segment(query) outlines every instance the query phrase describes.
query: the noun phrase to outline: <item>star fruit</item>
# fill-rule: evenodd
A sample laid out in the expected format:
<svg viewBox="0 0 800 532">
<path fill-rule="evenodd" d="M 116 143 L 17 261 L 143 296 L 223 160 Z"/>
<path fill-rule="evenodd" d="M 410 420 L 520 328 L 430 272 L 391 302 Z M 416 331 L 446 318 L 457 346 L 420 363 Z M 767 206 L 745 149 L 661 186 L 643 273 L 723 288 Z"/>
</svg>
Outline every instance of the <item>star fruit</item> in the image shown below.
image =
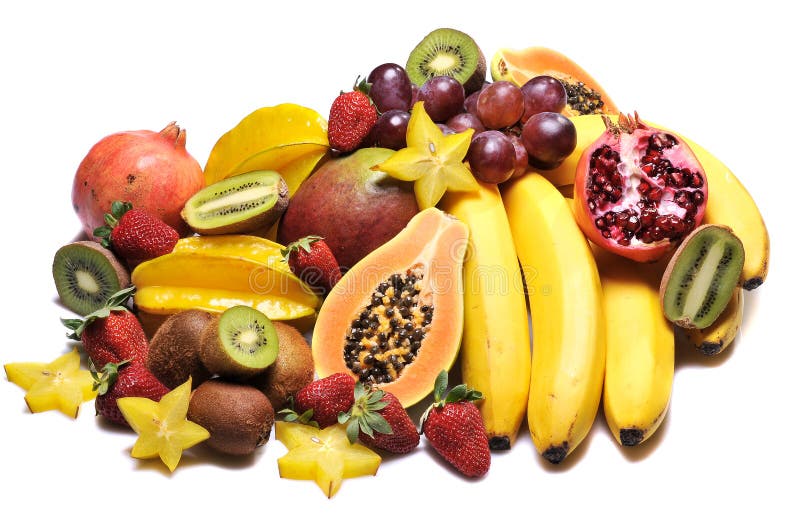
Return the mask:
<svg viewBox="0 0 800 532">
<path fill-rule="evenodd" d="M 26 390 L 25 400 L 30 411 L 36 413 L 51 410 L 58 410 L 71 417 L 77 417 L 81 403 L 93 399 L 96 395 L 93 386 L 94 381 L 89 371 L 80 368 L 80 356 L 76 347 L 71 351 L 48 363 L 22 362 L 5 364 L 4 368 L 9 381 L 14 383 Z"/>
<path fill-rule="evenodd" d="M 281 478 L 300 480 L 314 480 L 329 499 L 337 493 L 344 478 L 352 478 L 376 474 L 381 461 L 380 455 L 359 443 L 350 444 L 344 425 L 336 424 L 322 429 L 300 423 L 277 421 L 275 437 L 287 447 L 288 452 L 278 460 L 279 473 Z"/>
<path fill-rule="evenodd" d="M 159 402 L 144 397 L 124 397 L 117 400 L 117 404 L 124 417 L 139 436 L 130 452 L 132 457 L 140 459 L 159 457 L 172 473 L 177 466 L 183 451 L 209 438 L 210 434 L 205 428 L 187 419 L 187 415 L 191 391 L 191 378 L 184 383 L 163 396 Z"/>
<path fill-rule="evenodd" d="M 382 171 L 399 180 L 414 181 L 414 191 L 420 211 L 435 206 L 447 190 L 456 191 L 472 191 L 477 190 L 478 185 L 470 170 L 463 161 L 469 148 L 473 133 L 472 128 L 460 133 L 445 135 L 432 120 L 425 110 L 423 102 L 417 102 L 412 109 L 406 133 L 407 147 L 399 150 L 373 169 Z"/>
</svg>

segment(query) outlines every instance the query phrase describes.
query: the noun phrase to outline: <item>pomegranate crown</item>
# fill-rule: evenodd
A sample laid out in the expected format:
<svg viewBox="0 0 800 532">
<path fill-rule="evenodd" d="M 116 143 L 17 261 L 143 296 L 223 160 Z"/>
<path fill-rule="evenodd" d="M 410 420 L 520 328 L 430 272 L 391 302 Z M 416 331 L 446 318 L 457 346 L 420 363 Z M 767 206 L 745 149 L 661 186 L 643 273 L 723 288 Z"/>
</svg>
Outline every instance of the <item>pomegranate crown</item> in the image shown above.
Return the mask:
<svg viewBox="0 0 800 532">
<path fill-rule="evenodd" d="M 638 114 L 635 110 L 633 115 L 627 114 L 620 114 L 616 123 L 607 115 L 602 115 L 602 118 L 607 130 L 613 135 L 618 136 L 623 133 L 630 134 L 636 129 L 646 127 L 640 120 Z"/>
</svg>

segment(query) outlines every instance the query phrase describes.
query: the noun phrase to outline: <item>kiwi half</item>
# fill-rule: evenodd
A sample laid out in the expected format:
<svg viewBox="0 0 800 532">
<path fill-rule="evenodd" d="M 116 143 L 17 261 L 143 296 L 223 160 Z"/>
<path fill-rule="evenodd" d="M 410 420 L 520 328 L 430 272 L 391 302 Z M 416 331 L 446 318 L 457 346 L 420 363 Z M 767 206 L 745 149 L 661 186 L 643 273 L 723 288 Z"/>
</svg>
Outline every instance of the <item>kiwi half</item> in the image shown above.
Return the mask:
<svg viewBox="0 0 800 532">
<path fill-rule="evenodd" d="M 187 418 L 208 430 L 211 436 L 205 441 L 206 445 L 219 452 L 231 455 L 248 455 L 267 442 L 274 422 L 274 410 L 265 395 L 252 386 L 213 379 L 203 383 L 193 391 L 188 408 Z"/>
<path fill-rule="evenodd" d="M 728 226 L 707 224 L 699 227 L 689 234 L 678 248 L 669 263 L 662 278 L 660 292 L 662 308 L 666 318 L 680 327 L 701 329 L 710 326 L 724 310 L 734 294 L 744 264 L 744 249 L 741 241 Z"/>
<path fill-rule="evenodd" d="M 300 390 L 312 382 L 314 378 L 314 363 L 311 348 L 303 335 L 295 328 L 290 325 L 277 321 L 273 322 L 278 338 L 279 351 L 276 360 L 263 372 L 247 382 L 257 388 L 268 397 L 276 412 L 289 405 L 289 399 Z"/>
<path fill-rule="evenodd" d="M 189 309 L 169 316 L 157 329 L 150 342 L 146 364 L 149 370 L 164 384 L 171 389 L 183 384 L 190 376 L 194 387 L 198 386 L 211 377 L 209 372 L 202 363 L 200 356 L 202 334 L 208 324 L 214 320 L 214 314 L 198 309 Z"/>
<path fill-rule="evenodd" d="M 181 213 L 182 217 L 192 230 L 200 234 L 210 235 L 251 232 L 274 224 L 285 210 L 288 205 L 289 195 L 287 184 L 279 173 L 269 170 L 250 172 L 230 177 L 207 186 L 196 193 L 187 201 Z"/>
<path fill-rule="evenodd" d="M 78 241 L 66 245 L 57 250 L 52 267 L 52 272 L 59 298 L 65 307 L 83 316 L 87 315 L 104 306 L 109 297 L 130 284 L 130 277 L 128 271 L 110 251 L 95 241 Z"/>
<path fill-rule="evenodd" d="M 469 94 L 481 89 L 486 79 L 486 62 L 485 57 L 475 41 L 468 35 L 460 31 L 449 28 L 439 28 L 426 35 L 415 47 L 410 54 L 406 66 L 406 70 L 410 80 L 418 86 L 434 76 L 446 75 L 455 78 L 464 86 L 465 93 Z"/>
<path fill-rule="evenodd" d="M 257 375 L 274 362 L 278 353 L 278 337 L 271 320 L 261 312 L 249 306 L 237 305 L 226 310 L 214 318 L 202 332 L 200 358 L 207 370 L 214 374 L 235 379 L 245 379 Z"/>
</svg>

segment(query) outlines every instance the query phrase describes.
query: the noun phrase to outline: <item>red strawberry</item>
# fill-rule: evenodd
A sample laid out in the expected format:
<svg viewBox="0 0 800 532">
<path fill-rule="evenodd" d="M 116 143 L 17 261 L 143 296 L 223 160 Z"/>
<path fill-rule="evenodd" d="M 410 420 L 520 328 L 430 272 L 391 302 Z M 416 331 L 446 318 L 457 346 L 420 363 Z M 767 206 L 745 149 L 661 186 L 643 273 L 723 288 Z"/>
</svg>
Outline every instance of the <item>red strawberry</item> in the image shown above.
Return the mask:
<svg viewBox="0 0 800 532">
<path fill-rule="evenodd" d="M 425 436 L 437 452 L 464 475 L 470 477 L 481 477 L 488 472 L 491 460 L 488 439 L 480 412 L 473 402 L 482 398 L 482 393 L 469 389 L 463 384 L 456 386 L 445 395 L 447 384 L 447 373 L 443 370 L 437 378 L 434 390 L 434 402 L 425 412 L 422 417 L 422 429 Z"/>
<path fill-rule="evenodd" d="M 349 152 L 355 150 L 369 134 L 378 118 L 377 110 L 366 93 L 368 90 L 362 81 L 360 86 L 357 79 L 356 86 L 353 91 L 340 94 L 333 102 L 330 110 L 328 124 L 328 138 L 330 147 L 341 152 Z"/>
<path fill-rule="evenodd" d="M 340 422 L 346 423 L 347 433 L 351 443 L 360 438 L 362 442 L 372 447 L 398 454 L 408 453 L 418 446 L 420 438 L 417 428 L 400 402 L 393 394 L 376 388 L 369 391 L 364 384 L 359 382 L 355 385 L 353 406 L 349 412 L 339 418 Z"/>
<path fill-rule="evenodd" d="M 95 379 L 95 388 L 98 392 L 95 402 L 96 413 L 113 423 L 125 426 L 129 426 L 117 405 L 117 399 L 125 397 L 144 397 L 158 402 L 170 389 L 159 381 L 143 364 L 124 361 L 119 363 L 110 363 L 105 365 L 99 374 L 92 366 L 92 375 Z"/>
<path fill-rule="evenodd" d="M 80 319 L 61 319 L 62 323 L 72 331 L 67 337 L 81 341 L 84 348 L 95 367 L 102 368 L 108 363 L 117 363 L 127 360 L 137 363 L 145 363 L 150 344 L 140 322 L 123 304 L 135 289 L 130 287 L 111 296 L 104 307 Z"/>
<path fill-rule="evenodd" d="M 287 262 L 292 272 L 313 288 L 317 289 L 323 293 L 328 293 L 341 278 L 341 272 L 337 261 L 329 247 L 320 236 L 311 235 L 291 243 L 281 250 L 283 260 Z"/>
<path fill-rule="evenodd" d="M 294 402 L 297 412 L 305 412 L 313 409 L 312 419 L 322 428 L 336 424 L 340 413 L 348 412 L 353 407 L 355 382 L 352 376 L 345 373 L 336 373 L 324 378 L 314 381 L 296 393 L 294 398 Z"/>
<path fill-rule="evenodd" d="M 105 215 L 105 225 L 94 230 L 94 236 L 101 237 L 103 246 L 112 248 L 115 253 L 127 261 L 129 268 L 133 268 L 141 262 L 152 259 L 171 252 L 179 239 L 179 234 L 175 229 L 150 212 L 142 209 L 134 209 L 131 203 L 127 202 L 116 201 L 112 203 L 111 213 Z"/>
</svg>

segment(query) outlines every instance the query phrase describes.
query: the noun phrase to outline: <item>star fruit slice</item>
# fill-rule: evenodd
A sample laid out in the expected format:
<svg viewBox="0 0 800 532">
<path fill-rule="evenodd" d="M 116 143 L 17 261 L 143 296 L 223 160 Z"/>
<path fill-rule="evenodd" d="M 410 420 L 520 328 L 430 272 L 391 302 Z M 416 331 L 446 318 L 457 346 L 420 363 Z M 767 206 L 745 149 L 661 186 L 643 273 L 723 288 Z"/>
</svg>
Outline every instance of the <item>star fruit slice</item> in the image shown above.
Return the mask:
<svg viewBox="0 0 800 532">
<path fill-rule="evenodd" d="M 9 381 L 14 383 L 26 390 L 25 400 L 30 411 L 36 413 L 52 410 L 58 410 L 68 416 L 76 418 L 81 404 L 94 398 L 97 392 L 93 390 L 94 380 L 89 371 L 80 368 L 80 356 L 76 347 L 70 352 L 65 354 L 48 363 L 22 362 L 5 364 L 4 368 Z"/>
<path fill-rule="evenodd" d="M 183 451 L 209 438 L 210 434 L 206 429 L 186 418 L 191 394 L 191 378 L 184 383 L 163 396 L 159 403 L 144 397 L 125 397 L 117 400 L 117 404 L 124 417 L 139 436 L 132 449 L 131 456 L 140 459 L 159 457 L 172 473 L 177 466 Z"/>
<path fill-rule="evenodd" d="M 432 120 L 425 110 L 423 102 L 417 102 L 413 107 L 406 134 L 407 147 L 400 150 L 374 168 L 384 172 L 397 179 L 405 181 L 414 181 L 414 191 L 420 211 L 435 206 L 447 190 L 456 191 L 475 191 L 478 186 L 474 177 L 464 162 L 473 134 L 472 128 L 460 133 L 445 135 Z"/>
<path fill-rule="evenodd" d="M 344 426 L 338 424 L 322 429 L 299 423 L 277 421 L 275 437 L 287 447 L 288 452 L 278 460 L 279 473 L 281 478 L 300 480 L 314 480 L 329 499 L 336 494 L 344 478 L 352 478 L 376 474 L 381 461 L 381 456 L 359 443 L 350 444 Z"/>
</svg>

